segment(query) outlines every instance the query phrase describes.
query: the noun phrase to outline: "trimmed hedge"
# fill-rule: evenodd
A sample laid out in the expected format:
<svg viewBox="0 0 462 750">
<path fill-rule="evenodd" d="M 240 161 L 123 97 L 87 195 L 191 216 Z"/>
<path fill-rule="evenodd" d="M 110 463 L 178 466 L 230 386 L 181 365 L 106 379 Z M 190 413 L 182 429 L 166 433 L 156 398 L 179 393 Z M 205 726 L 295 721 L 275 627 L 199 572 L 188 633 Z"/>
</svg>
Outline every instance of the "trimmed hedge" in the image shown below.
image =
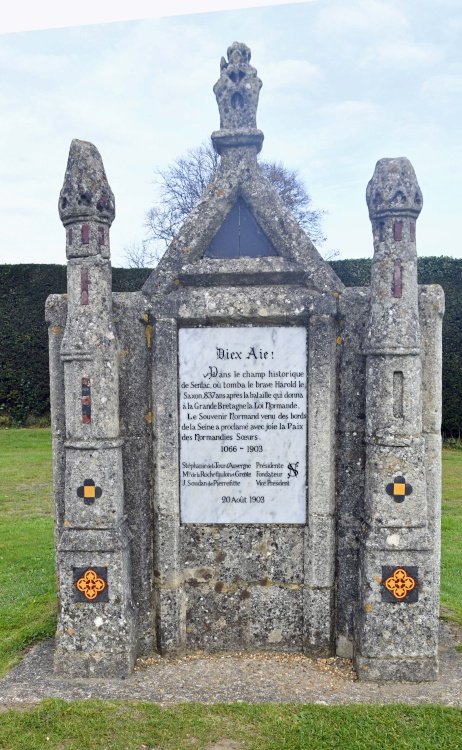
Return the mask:
<svg viewBox="0 0 462 750">
<path fill-rule="evenodd" d="M 26 265 L 0 265 L 0 424 L 25 425 L 47 419 L 49 414 L 49 383 L 47 330 L 44 318 L 44 306 L 47 296 L 52 293 L 64 293 L 66 289 L 66 266 L 30 264 Z M 462 260 L 445 257 L 418 258 L 419 283 L 440 283 L 446 293 L 446 312 L 443 324 L 443 433 L 460 437 L 462 426 Z M 370 283 L 370 259 L 332 261 L 331 265 L 346 286 L 364 286 Z M 113 291 L 134 291 L 140 288 L 150 273 L 149 269 L 114 269 L 113 270 Z"/>
<path fill-rule="evenodd" d="M 418 259 L 418 280 L 420 284 L 441 284 L 445 293 L 445 314 L 443 320 L 443 352 L 442 431 L 444 436 L 461 438 L 462 428 L 462 260 L 442 256 L 440 257 L 423 257 Z M 346 286 L 366 286 L 370 284 L 371 259 L 359 259 L 357 260 L 345 260 L 332 262 L 331 265 Z"/>
<path fill-rule="evenodd" d="M 50 404 L 49 399 L 48 337 L 44 315 L 45 301 L 49 294 L 67 292 L 66 266 L 56 265 L 27 264 L 21 265 L 0 265 L 0 425 L 28 425 L 49 417 Z M 148 269 L 113 269 L 113 291 L 134 291 L 140 288 L 150 273 Z"/>
</svg>

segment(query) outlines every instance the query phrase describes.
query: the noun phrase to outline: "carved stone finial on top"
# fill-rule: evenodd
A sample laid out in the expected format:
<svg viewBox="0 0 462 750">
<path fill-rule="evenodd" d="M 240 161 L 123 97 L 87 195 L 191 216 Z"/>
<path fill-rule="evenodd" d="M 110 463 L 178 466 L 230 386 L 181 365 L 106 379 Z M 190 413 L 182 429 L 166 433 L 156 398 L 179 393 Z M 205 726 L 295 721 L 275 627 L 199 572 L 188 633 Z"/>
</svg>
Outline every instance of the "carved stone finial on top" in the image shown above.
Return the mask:
<svg viewBox="0 0 462 750">
<path fill-rule="evenodd" d="M 76 221 L 93 219 L 110 226 L 115 216 L 115 205 L 114 196 L 108 182 L 101 157 L 95 146 L 88 142 L 74 139 L 71 144 L 64 182 L 59 199 L 59 212 L 61 220 L 65 226 Z"/>
<path fill-rule="evenodd" d="M 366 197 L 370 219 L 374 220 L 389 216 L 409 216 L 416 219 L 421 211 L 423 199 L 412 164 L 407 158 L 401 157 L 399 158 L 383 158 L 377 162 L 373 176 L 367 186 Z"/>
<path fill-rule="evenodd" d="M 250 65 L 251 51 L 244 43 L 234 42 L 227 50 L 228 62 L 222 56 L 220 64 L 220 77 L 213 89 L 217 100 L 220 116 L 220 130 L 212 134 L 212 140 L 217 151 L 220 153 L 225 146 L 256 145 L 259 152 L 263 139 L 263 133 L 256 128 L 256 113 L 258 105 L 259 94 L 262 84 L 257 75 L 256 69 Z"/>
<path fill-rule="evenodd" d="M 262 81 L 258 78 L 256 69 L 250 65 L 251 51 L 245 44 L 234 42 L 227 50 L 228 63 L 222 57 L 220 66 L 221 74 L 214 88 L 220 114 L 220 127 L 225 129 L 256 128 L 256 113 Z"/>
</svg>

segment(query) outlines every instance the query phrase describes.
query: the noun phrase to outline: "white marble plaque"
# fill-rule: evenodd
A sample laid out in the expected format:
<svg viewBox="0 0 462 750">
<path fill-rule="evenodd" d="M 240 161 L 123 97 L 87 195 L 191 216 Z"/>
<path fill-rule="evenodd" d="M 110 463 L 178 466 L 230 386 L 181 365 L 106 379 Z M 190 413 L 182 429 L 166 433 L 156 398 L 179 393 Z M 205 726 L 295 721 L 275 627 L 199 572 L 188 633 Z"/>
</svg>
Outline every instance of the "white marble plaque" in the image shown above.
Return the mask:
<svg viewBox="0 0 462 750">
<path fill-rule="evenodd" d="M 180 489 L 182 523 L 230 524 L 241 523 L 281 523 L 304 524 L 306 517 L 306 331 L 303 327 L 209 327 L 179 329 Z"/>
</svg>

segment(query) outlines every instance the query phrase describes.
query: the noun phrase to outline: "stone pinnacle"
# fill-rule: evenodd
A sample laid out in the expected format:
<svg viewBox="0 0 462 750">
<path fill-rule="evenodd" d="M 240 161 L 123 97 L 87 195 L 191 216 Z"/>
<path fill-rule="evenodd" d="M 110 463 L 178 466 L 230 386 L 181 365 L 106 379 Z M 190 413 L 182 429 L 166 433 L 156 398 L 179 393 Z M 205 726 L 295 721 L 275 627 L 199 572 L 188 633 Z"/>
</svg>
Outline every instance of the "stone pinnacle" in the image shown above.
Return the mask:
<svg viewBox="0 0 462 750">
<path fill-rule="evenodd" d="M 407 158 L 402 157 L 396 158 L 383 158 L 377 162 L 374 173 L 367 187 L 366 196 L 370 219 L 378 219 L 390 215 L 399 215 L 417 218 L 421 210 L 423 201 L 422 196 L 412 164 Z"/>
<path fill-rule="evenodd" d="M 110 226 L 115 216 L 115 205 L 114 196 L 107 180 L 102 159 L 97 149 L 92 143 L 74 139 L 71 144 L 63 186 L 59 198 L 59 211 L 61 220 L 65 226 L 76 221 L 92 219 L 106 224 Z"/>
</svg>

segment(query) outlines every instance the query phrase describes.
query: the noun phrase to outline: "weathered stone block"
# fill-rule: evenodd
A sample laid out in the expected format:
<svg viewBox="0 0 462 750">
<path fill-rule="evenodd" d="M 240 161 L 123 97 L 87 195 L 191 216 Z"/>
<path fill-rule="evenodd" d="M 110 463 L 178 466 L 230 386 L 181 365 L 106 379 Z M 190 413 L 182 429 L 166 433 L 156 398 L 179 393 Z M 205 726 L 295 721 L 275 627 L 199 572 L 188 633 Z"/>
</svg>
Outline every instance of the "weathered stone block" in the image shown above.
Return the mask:
<svg viewBox="0 0 462 750">
<path fill-rule="evenodd" d="M 181 566 L 188 569 L 199 568 L 203 567 L 217 569 L 222 559 L 226 553 L 221 547 L 219 537 L 219 529 L 214 526 L 203 526 L 188 525 L 181 526 L 179 531 L 181 555 Z"/>
<path fill-rule="evenodd" d="M 152 416 L 152 400 L 151 387 L 152 377 L 151 366 L 152 344 L 152 325 L 149 320 L 145 298 L 138 292 L 128 294 L 113 294 L 113 306 L 114 322 L 119 342 L 118 360 L 119 364 L 120 399 L 120 425 L 121 433 L 126 436 L 143 437 L 146 443 L 151 432 Z"/>
<path fill-rule="evenodd" d="M 68 527 L 95 528 L 107 528 L 121 521 L 123 516 L 122 455 L 118 447 L 113 449 L 99 450 L 76 450 L 68 447 L 66 455 L 66 467 L 65 480 L 66 484 L 65 505 L 65 523 Z"/>
<path fill-rule="evenodd" d="M 252 647 L 270 650 L 301 651 L 303 646 L 303 608 L 302 601 L 303 593 L 301 588 L 280 587 L 282 586 L 254 586 L 251 590 L 250 604 L 252 612 L 252 618 L 250 624 L 250 643 Z"/>
<path fill-rule="evenodd" d="M 318 515 L 310 514 L 308 520 L 308 529 L 306 537 L 305 566 L 305 581 L 311 587 L 322 588 L 331 587 L 334 583 L 335 565 L 335 559 L 332 551 L 335 547 L 335 518 L 331 515 Z"/>
<path fill-rule="evenodd" d="M 207 650 L 211 651 L 234 650 L 240 650 L 249 648 L 249 626 L 251 614 L 250 591 L 245 585 L 240 586 L 229 586 L 218 582 L 213 587 L 206 585 L 196 587 L 188 586 L 185 591 L 187 597 L 186 620 L 187 646 L 193 650 Z"/>
<path fill-rule="evenodd" d="M 135 652 L 129 652 L 125 650 L 120 653 L 113 649 L 109 652 L 105 651 L 86 652 L 74 652 L 70 658 L 68 650 L 62 650 L 58 645 L 54 658 L 54 667 L 56 674 L 65 676 L 69 678 L 113 678 L 124 679 L 132 673 L 135 662 Z"/>
<path fill-rule="evenodd" d="M 131 566 L 131 586 L 133 602 L 136 613 L 138 625 L 137 629 L 139 645 L 139 654 L 149 653 L 154 647 L 153 623 L 154 619 L 153 604 L 153 555 L 152 468 L 152 457 L 147 440 L 142 437 L 125 437 L 122 451 L 124 487 L 124 507 L 128 531 Z"/>
<path fill-rule="evenodd" d="M 266 565 L 266 552 L 267 548 L 265 528 L 254 527 L 222 526 L 219 530 L 217 555 L 219 559 L 218 575 L 223 581 L 242 580 L 248 582 L 255 582 L 267 576 Z"/>
<path fill-rule="evenodd" d="M 442 385 L 441 381 L 442 363 L 442 319 L 444 311 L 444 293 L 440 285 L 419 286 L 419 308 L 422 337 L 422 428 L 424 433 L 430 433 L 441 434 L 441 391 Z"/>
<path fill-rule="evenodd" d="M 359 680 L 375 682 L 391 681 L 398 682 L 415 682 L 432 681 L 438 679 L 438 660 L 436 656 L 432 656 L 427 658 L 406 658 L 402 656 L 395 658 L 371 658 L 360 656 L 356 656 L 354 663 Z"/>
<path fill-rule="evenodd" d="M 185 650 L 186 646 L 186 624 L 185 620 L 186 610 L 186 599 L 184 590 L 179 588 L 161 588 L 157 586 L 154 591 L 154 606 L 156 618 L 155 624 L 157 636 L 157 648 L 161 654 L 179 653 Z"/>
<path fill-rule="evenodd" d="M 358 654 L 364 657 L 376 658 L 387 657 L 435 657 L 437 652 L 438 627 L 437 618 L 437 599 L 435 590 L 432 557 L 422 552 L 403 552 L 388 554 L 377 552 L 369 552 L 366 564 L 362 566 L 361 583 L 364 594 L 363 604 L 357 620 Z M 388 575 L 392 577 L 390 570 L 403 571 L 414 581 L 407 590 L 389 586 L 389 591 L 395 591 L 394 595 L 386 595 Z M 398 585 L 403 574 L 397 573 Z"/>
<path fill-rule="evenodd" d="M 293 584 L 303 583 L 305 573 L 304 568 L 304 540 L 306 532 L 305 528 L 289 527 L 267 527 L 265 540 L 261 550 L 262 556 L 266 556 L 266 573 L 269 579 L 276 583 Z"/>
<path fill-rule="evenodd" d="M 359 592 L 359 555 L 361 544 L 362 531 L 361 522 L 358 517 L 346 515 L 338 519 L 336 540 L 337 544 L 336 591 L 336 624 L 337 642 L 342 636 L 351 641 L 353 637 L 353 616 Z"/>
<path fill-rule="evenodd" d="M 408 445 L 377 445 L 367 443 L 367 459 L 369 466 L 365 490 L 369 499 L 367 509 L 366 518 L 375 520 L 376 525 L 394 529 L 417 527 L 425 527 L 427 522 L 427 513 L 424 442 L 422 438 L 408 440 Z"/>
<path fill-rule="evenodd" d="M 306 587 L 303 593 L 304 621 L 304 631 L 303 648 L 304 652 L 310 655 L 321 656 L 330 656 L 333 651 L 333 609 L 334 593 L 331 588 L 324 589 L 312 588 Z"/>
</svg>

